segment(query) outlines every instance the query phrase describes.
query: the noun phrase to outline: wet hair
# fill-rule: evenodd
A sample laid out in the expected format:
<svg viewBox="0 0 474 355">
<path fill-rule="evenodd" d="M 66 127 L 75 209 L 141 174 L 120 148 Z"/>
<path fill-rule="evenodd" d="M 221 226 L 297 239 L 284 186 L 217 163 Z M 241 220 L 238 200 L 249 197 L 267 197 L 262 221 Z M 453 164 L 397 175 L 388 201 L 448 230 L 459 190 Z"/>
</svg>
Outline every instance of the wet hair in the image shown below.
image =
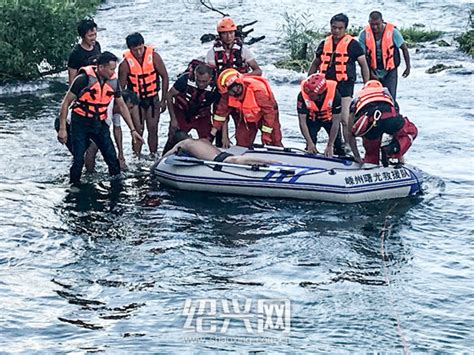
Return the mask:
<svg viewBox="0 0 474 355">
<path fill-rule="evenodd" d="M 105 65 L 109 63 L 110 61 L 114 61 L 117 62 L 118 60 L 118 59 L 113 53 L 106 51 L 102 53 L 97 57 L 97 65 Z"/>
<path fill-rule="evenodd" d="M 77 31 L 80 37 L 83 38 L 86 36 L 87 32 L 88 32 L 96 28 L 97 28 L 97 24 L 95 23 L 93 19 L 89 18 L 90 19 L 84 19 L 78 22 Z"/>
<path fill-rule="evenodd" d="M 138 95 L 137 97 L 136 93 L 129 89 L 126 89 L 122 91 L 122 96 L 124 100 L 126 103 L 129 102 L 135 106 L 139 104 Z"/>
<path fill-rule="evenodd" d="M 177 130 L 174 134 L 172 139 L 173 145 L 173 146 L 177 144 L 182 141 L 187 139 L 190 138 L 190 135 L 185 132 L 181 130 Z"/>
<path fill-rule="evenodd" d="M 136 32 L 131 34 L 126 37 L 126 42 L 128 49 L 133 48 L 138 46 L 144 44 L 144 39 L 142 35 L 140 33 Z"/>
<path fill-rule="evenodd" d="M 369 20 L 383 20 L 382 13 L 378 11 L 372 11 L 369 15 Z"/>
<path fill-rule="evenodd" d="M 214 72 L 213 68 L 212 68 L 206 64 L 202 63 L 204 64 L 201 64 L 197 65 L 194 71 L 195 71 L 195 73 L 200 75 L 209 74 L 213 78 Z"/>
<path fill-rule="evenodd" d="M 347 16 L 343 13 L 340 13 L 333 16 L 330 21 L 330 23 L 332 26 L 334 22 L 342 22 L 345 24 L 345 28 L 347 28 L 349 23 L 349 20 Z"/>
</svg>

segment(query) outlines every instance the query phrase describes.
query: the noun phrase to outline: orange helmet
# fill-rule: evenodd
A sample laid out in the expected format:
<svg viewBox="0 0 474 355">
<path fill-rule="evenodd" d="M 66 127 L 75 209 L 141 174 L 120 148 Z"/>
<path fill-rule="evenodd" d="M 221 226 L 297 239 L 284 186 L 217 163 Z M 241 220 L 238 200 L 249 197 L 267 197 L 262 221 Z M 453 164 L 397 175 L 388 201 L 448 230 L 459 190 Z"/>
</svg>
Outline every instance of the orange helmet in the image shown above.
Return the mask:
<svg viewBox="0 0 474 355">
<path fill-rule="evenodd" d="M 225 32 L 236 31 L 237 29 L 237 27 L 235 23 L 232 18 L 228 17 L 224 17 L 218 21 L 217 26 L 217 32 Z"/>
<path fill-rule="evenodd" d="M 310 94 L 314 93 L 318 95 L 322 94 L 326 91 L 327 87 L 327 83 L 325 77 L 325 75 L 320 73 L 316 73 L 311 75 L 304 81 L 303 86 L 304 91 L 308 94 Z"/>
<path fill-rule="evenodd" d="M 228 68 L 223 71 L 222 72 L 219 76 L 217 82 L 217 87 L 219 92 L 223 94 L 227 92 L 230 86 L 231 86 L 236 83 L 241 85 L 242 81 L 242 76 L 236 69 L 232 68 Z"/>
</svg>

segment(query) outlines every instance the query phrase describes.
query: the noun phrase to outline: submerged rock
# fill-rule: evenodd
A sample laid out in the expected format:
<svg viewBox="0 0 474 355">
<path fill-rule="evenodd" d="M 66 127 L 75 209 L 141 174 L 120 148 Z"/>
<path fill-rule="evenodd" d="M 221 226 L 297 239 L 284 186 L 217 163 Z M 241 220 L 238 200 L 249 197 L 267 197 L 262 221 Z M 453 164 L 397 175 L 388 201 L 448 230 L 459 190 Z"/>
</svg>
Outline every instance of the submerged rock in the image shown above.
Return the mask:
<svg viewBox="0 0 474 355">
<path fill-rule="evenodd" d="M 439 40 L 434 43 L 441 47 L 448 47 L 452 45 L 447 42 L 448 41 L 443 40 Z"/>
<path fill-rule="evenodd" d="M 429 74 L 439 73 L 440 72 L 449 69 L 461 68 L 464 66 L 460 65 L 454 66 L 450 66 L 443 64 L 437 64 L 432 67 L 426 70 L 426 73 Z"/>
</svg>

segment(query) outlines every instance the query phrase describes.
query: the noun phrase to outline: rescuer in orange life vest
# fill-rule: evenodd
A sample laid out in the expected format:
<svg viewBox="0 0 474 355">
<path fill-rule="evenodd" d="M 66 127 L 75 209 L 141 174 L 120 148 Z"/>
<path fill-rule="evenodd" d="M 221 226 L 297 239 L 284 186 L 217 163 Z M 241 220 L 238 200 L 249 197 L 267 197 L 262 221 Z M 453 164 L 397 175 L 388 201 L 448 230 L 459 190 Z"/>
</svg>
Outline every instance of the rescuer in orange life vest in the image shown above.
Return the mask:
<svg viewBox="0 0 474 355">
<path fill-rule="evenodd" d="M 359 92 L 351 107 L 351 113 L 350 128 L 354 137 L 363 137 L 363 143 L 365 151 L 364 163 L 379 164 L 380 154 L 383 166 L 388 166 L 389 159 L 396 159 L 400 163 L 404 163 L 403 156 L 410 147 L 418 132 L 416 126 L 405 117 L 399 114 L 397 105 L 386 88 L 383 88 L 381 82 L 374 80 L 369 80 Z M 384 133 L 392 136 L 391 142 L 387 145 L 381 147 L 381 141 Z M 354 156 L 357 161 L 361 161 L 360 155 L 354 142 L 355 150 L 353 149 Z"/>
<path fill-rule="evenodd" d="M 260 77 L 243 75 L 234 69 L 226 69 L 219 76 L 217 80 L 217 87 L 222 96 L 218 104 L 213 117 L 213 126 L 211 133 L 210 140 L 213 140 L 217 131 L 221 129 L 229 114 L 233 111 L 238 114 L 239 119 L 236 128 L 236 141 L 238 146 L 250 147 L 254 142 L 258 130 L 260 129 L 262 133 L 262 143 L 267 145 L 282 146 L 281 142 L 282 138 L 278 114 L 278 107 L 275 99 L 269 84 L 265 79 Z"/>
<path fill-rule="evenodd" d="M 396 94 L 398 78 L 397 69 L 401 62 L 399 49 L 401 49 L 404 57 L 406 68 L 401 76 L 406 77 L 410 74 L 410 57 L 408 49 L 401 33 L 393 24 L 384 22 L 381 12 L 374 11 L 369 14 L 369 25 L 359 34 L 359 42 L 366 53 L 367 60 L 370 70 L 371 79 L 379 80 L 385 88 L 387 87 L 392 97 L 396 100 Z"/>
<path fill-rule="evenodd" d="M 109 52 L 104 52 L 98 56 L 96 65 L 81 68 L 79 72 L 62 102 L 59 123 L 58 140 L 65 145 L 71 138 L 73 157 L 73 162 L 70 172 L 70 183 L 79 184 L 84 162 L 84 154 L 92 140 L 97 146 L 101 152 L 112 176 L 120 174 L 120 164 L 110 136 L 109 126 L 106 122 L 107 116 L 107 108 L 114 97 L 120 112 L 131 131 L 133 141 L 142 139 L 141 135 L 135 129 L 128 109 L 123 99 L 115 72 L 117 57 Z M 66 128 L 66 121 L 68 109 L 72 103 L 71 124 L 71 135 L 69 138 Z"/>
<path fill-rule="evenodd" d="M 338 82 L 330 80 L 326 80 L 324 74 L 317 73 L 311 75 L 306 79 L 301 82 L 301 89 L 297 99 L 297 109 L 299 120 L 300 129 L 306 141 L 306 148 L 309 153 L 318 153 L 316 146 L 318 133 L 321 128 L 325 129 L 328 135 L 328 142 L 324 154 L 331 158 L 335 152 L 336 155 L 345 155 L 339 131 L 341 116 L 341 97 L 336 87 Z"/>
<path fill-rule="evenodd" d="M 338 81 L 337 88 L 341 96 L 342 112 L 341 120 L 343 127 L 344 138 L 346 144 L 350 141 L 351 135 L 348 126 L 350 104 L 352 99 L 356 77 L 356 67 L 355 62 L 357 62 L 361 68 L 362 77 L 365 84 L 370 78 L 367 62 L 363 50 L 357 40 L 345 32 L 350 21 L 345 14 L 340 13 L 332 17 L 330 21 L 331 29 L 331 34 L 324 41 L 320 43 L 316 51 L 315 56 L 308 73 L 310 75 L 318 71 L 326 75 L 326 79 Z"/>
<path fill-rule="evenodd" d="M 237 26 L 232 18 L 226 16 L 218 21 L 216 29 L 219 37 L 214 41 L 213 46 L 208 52 L 206 58 L 206 63 L 216 68 L 218 76 L 224 69 L 232 68 L 249 75 L 262 76 L 262 71 L 257 62 L 254 55 L 247 46 L 243 43 L 242 39 L 236 36 Z M 216 145 L 228 148 L 230 143 L 227 124 L 227 120 L 226 123 L 216 138 Z M 237 116 L 232 116 L 235 126 L 237 126 L 238 120 Z M 220 134 L 222 132 L 222 138 Z"/>
<path fill-rule="evenodd" d="M 137 94 L 139 98 L 140 116 L 140 122 L 135 122 L 138 131 L 143 134 L 145 121 L 148 132 L 147 138 L 150 155 L 153 156 L 157 153 L 158 143 L 158 126 L 160 114 L 166 110 L 166 94 L 168 90 L 169 82 L 168 74 L 164 63 L 160 55 L 154 51 L 153 47 L 144 45 L 144 37 L 139 33 L 134 33 L 126 36 L 126 42 L 129 49 L 123 53 L 124 59 L 119 67 L 119 81 L 122 88 L 126 86 Z M 141 151 L 141 145 L 134 146 L 135 153 L 139 155 Z M 162 99 L 159 98 L 160 82 L 160 77 L 162 82 Z"/>
</svg>

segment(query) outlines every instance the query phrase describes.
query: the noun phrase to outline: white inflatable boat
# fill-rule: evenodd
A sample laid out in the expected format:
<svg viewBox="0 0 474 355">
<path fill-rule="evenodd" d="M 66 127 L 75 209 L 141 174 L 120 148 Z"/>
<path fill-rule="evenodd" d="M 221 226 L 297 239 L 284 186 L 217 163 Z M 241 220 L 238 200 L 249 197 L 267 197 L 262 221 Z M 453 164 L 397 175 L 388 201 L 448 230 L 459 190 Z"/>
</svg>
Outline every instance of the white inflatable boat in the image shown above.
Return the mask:
<svg viewBox="0 0 474 355">
<path fill-rule="evenodd" d="M 352 203 L 412 196 L 421 192 L 422 172 L 413 166 L 407 165 L 385 167 L 374 165 L 360 165 L 350 160 L 337 158 L 327 158 L 318 154 L 309 154 L 294 148 L 262 147 L 249 149 L 240 147 L 233 147 L 226 151 L 233 154 L 241 154 L 280 162 L 272 165 L 242 165 L 200 160 L 192 157 L 172 155 L 164 159 L 155 167 L 154 172 L 161 183 L 181 190 L 213 192 L 217 193 L 267 197 L 304 199 L 344 203 Z"/>
</svg>

